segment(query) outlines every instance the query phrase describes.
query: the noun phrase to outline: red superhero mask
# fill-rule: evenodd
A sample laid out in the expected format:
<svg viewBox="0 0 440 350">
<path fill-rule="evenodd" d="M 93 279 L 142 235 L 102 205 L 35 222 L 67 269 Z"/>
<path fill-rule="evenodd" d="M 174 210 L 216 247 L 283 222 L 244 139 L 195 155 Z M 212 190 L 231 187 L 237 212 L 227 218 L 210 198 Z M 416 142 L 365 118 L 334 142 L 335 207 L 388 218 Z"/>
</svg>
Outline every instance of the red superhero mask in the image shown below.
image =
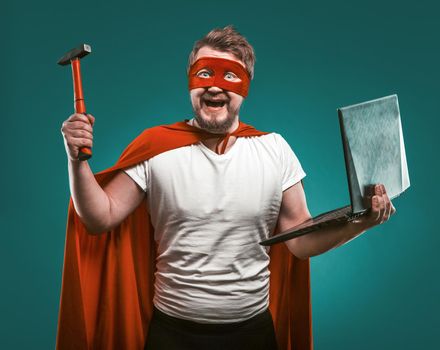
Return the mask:
<svg viewBox="0 0 440 350">
<path fill-rule="evenodd" d="M 246 69 L 239 63 L 235 61 L 227 59 L 214 57 L 203 57 L 194 62 L 190 68 L 188 77 L 189 81 L 189 89 L 200 88 L 204 88 L 214 86 L 239 94 L 245 98 L 247 96 L 250 82 L 250 77 Z M 234 81 L 226 80 L 227 72 L 231 72 L 237 76 L 240 80 Z M 202 69 L 206 70 L 207 74 L 199 73 Z"/>
</svg>

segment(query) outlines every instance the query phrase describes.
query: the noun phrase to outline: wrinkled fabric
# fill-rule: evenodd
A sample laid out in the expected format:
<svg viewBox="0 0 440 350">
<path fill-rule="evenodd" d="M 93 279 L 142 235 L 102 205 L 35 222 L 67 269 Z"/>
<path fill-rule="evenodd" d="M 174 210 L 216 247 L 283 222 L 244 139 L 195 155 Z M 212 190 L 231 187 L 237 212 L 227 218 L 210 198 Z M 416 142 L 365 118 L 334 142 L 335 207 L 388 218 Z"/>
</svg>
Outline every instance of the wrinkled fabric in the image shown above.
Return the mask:
<svg viewBox="0 0 440 350">
<path fill-rule="evenodd" d="M 153 304 L 155 261 L 155 245 L 152 225 L 147 214 L 147 204 L 146 199 L 119 225 L 110 231 L 99 235 L 89 234 L 75 211 L 72 200 L 69 202 L 62 284 L 56 346 L 58 350 L 71 349 L 101 349 L 105 350 L 128 349 L 141 350 L 144 346 L 153 309 Z M 271 247 L 269 268 L 271 272 L 270 285 L 270 308 L 273 318 L 279 349 L 312 350 L 310 286 L 310 269 L 309 260 L 300 260 L 290 253 L 283 243 Z M 99 184 L 103 186 L 111 180 L 118 170 L 131 166 L 163 152 L 218 136 L 189 125 L 182 121 L 174 124 L 154 127 L 146 130 L 131 142 L 114 166 L 95 175 Z M 238 129 L 230 135 L 239 137 L 259 136 L 267 134 L 241 122 Z"/>
</svg>

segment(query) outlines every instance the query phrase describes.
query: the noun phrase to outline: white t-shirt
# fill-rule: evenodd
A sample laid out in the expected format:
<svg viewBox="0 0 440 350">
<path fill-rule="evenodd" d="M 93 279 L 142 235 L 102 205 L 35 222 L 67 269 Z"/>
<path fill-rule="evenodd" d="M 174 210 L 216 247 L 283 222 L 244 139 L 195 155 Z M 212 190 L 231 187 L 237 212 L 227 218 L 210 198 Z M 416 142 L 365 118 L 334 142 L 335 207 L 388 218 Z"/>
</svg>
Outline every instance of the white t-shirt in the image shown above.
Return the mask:
<svg viewBox="0 0 440 350">
<path fill-rule="evenodd" d="M 170 315 L 203 323 L 224 323 L 243 321 L 263 311 L 268 307 L 269 281 L 269 249 L 258 244 L 272 234 L 277 222 L 283 191 L 300 181 L 305 174 L 296 156 L 288 144 L 279 134 L 272 133 L 254 137 L 239 137 L 227 153 L 220 155 L 212 151 L 201 142 L 162 153 L 124 171 L 147 193 L 148 206 L 157 246 L 157 271 L 155 275 L 155 288 L 154 305 L 160 310 Z"/>
</svg>

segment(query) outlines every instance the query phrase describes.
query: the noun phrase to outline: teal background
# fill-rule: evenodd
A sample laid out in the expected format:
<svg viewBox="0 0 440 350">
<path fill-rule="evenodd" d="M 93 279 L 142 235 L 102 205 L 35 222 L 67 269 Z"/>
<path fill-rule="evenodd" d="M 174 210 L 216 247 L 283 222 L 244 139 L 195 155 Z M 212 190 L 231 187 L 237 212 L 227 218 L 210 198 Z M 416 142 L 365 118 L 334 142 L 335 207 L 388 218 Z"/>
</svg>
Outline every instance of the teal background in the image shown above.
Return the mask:
<svg viewBox="0 0 440 350">
<path fill-rule="evenodd" d="M 439 5 L 434 1 L 323 1 L 305 2 L 276 0 L 271 2 L 224 0 L 220 2 L 196 1 L 68 1 L 10 1 L 2 6 L 0 28 L 2 33 L 0 139 L 2 155 L 0 217 L 1 236 L 0 345 L 1 349 L 54 349 L 55 342 L 64 247 L 66 215 L 69 193 L 66 158 L 60 127 L 73 110 L 70 67 L 59 67 L 56 62 L 66 51 L 83 42 L 92 44 L 93 53 L 82 61 L 83 81 L 88 112 L 96 116 L 94 156 L 90 163 L 95 172 L 113 164 L 126 145 L 145 128 L 158 124 L 171 123 L 191 116 L 185 69 L 188 55 L 194 42 L 214 27 L 234 24 L 255 48 L 257 59 L 254 82 L 240 114 L 242 120 L 262 130 L 279 132 L 288 140 L 308 174 L 305 185 L 309 208 L 313 215 L 348 203 L 348 195 L 336 108 L 395 93 L 399 99 L 412 188 L 394 202 L 398 213 L 385 225 L 375 228 L 350 243 L 311 260 L 314 341 L 316 349 L 436 349 L 440 321 L 440 270 L 437 256 L 439 241 L 436 210 L 440 170 L 438 159 L 440 126 L 438 108 L 440 45 Z"/>
</svg>

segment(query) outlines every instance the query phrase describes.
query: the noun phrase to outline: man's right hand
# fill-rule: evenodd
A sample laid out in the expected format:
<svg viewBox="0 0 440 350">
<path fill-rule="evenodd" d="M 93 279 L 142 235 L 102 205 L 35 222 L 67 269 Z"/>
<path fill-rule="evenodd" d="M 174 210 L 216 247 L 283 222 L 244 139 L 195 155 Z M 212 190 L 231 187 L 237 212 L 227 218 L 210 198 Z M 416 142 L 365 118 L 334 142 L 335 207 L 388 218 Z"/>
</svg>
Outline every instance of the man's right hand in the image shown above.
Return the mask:
<svg viewBox="0 0 440 350">
<path fill-rule="evenodd" d="M 85 147 L 92 148 L 93 144 L 93 126 L 95 119 L 92 115 L 88 114 L 87 115 L 75 113 L 70 116 L 67 120 L 63 122 L 61 130 L 64 140 L 65 147 L 68 158 L 73 161 L 78 161 L 79 152 L 80 148 Z"/>
</svg>

